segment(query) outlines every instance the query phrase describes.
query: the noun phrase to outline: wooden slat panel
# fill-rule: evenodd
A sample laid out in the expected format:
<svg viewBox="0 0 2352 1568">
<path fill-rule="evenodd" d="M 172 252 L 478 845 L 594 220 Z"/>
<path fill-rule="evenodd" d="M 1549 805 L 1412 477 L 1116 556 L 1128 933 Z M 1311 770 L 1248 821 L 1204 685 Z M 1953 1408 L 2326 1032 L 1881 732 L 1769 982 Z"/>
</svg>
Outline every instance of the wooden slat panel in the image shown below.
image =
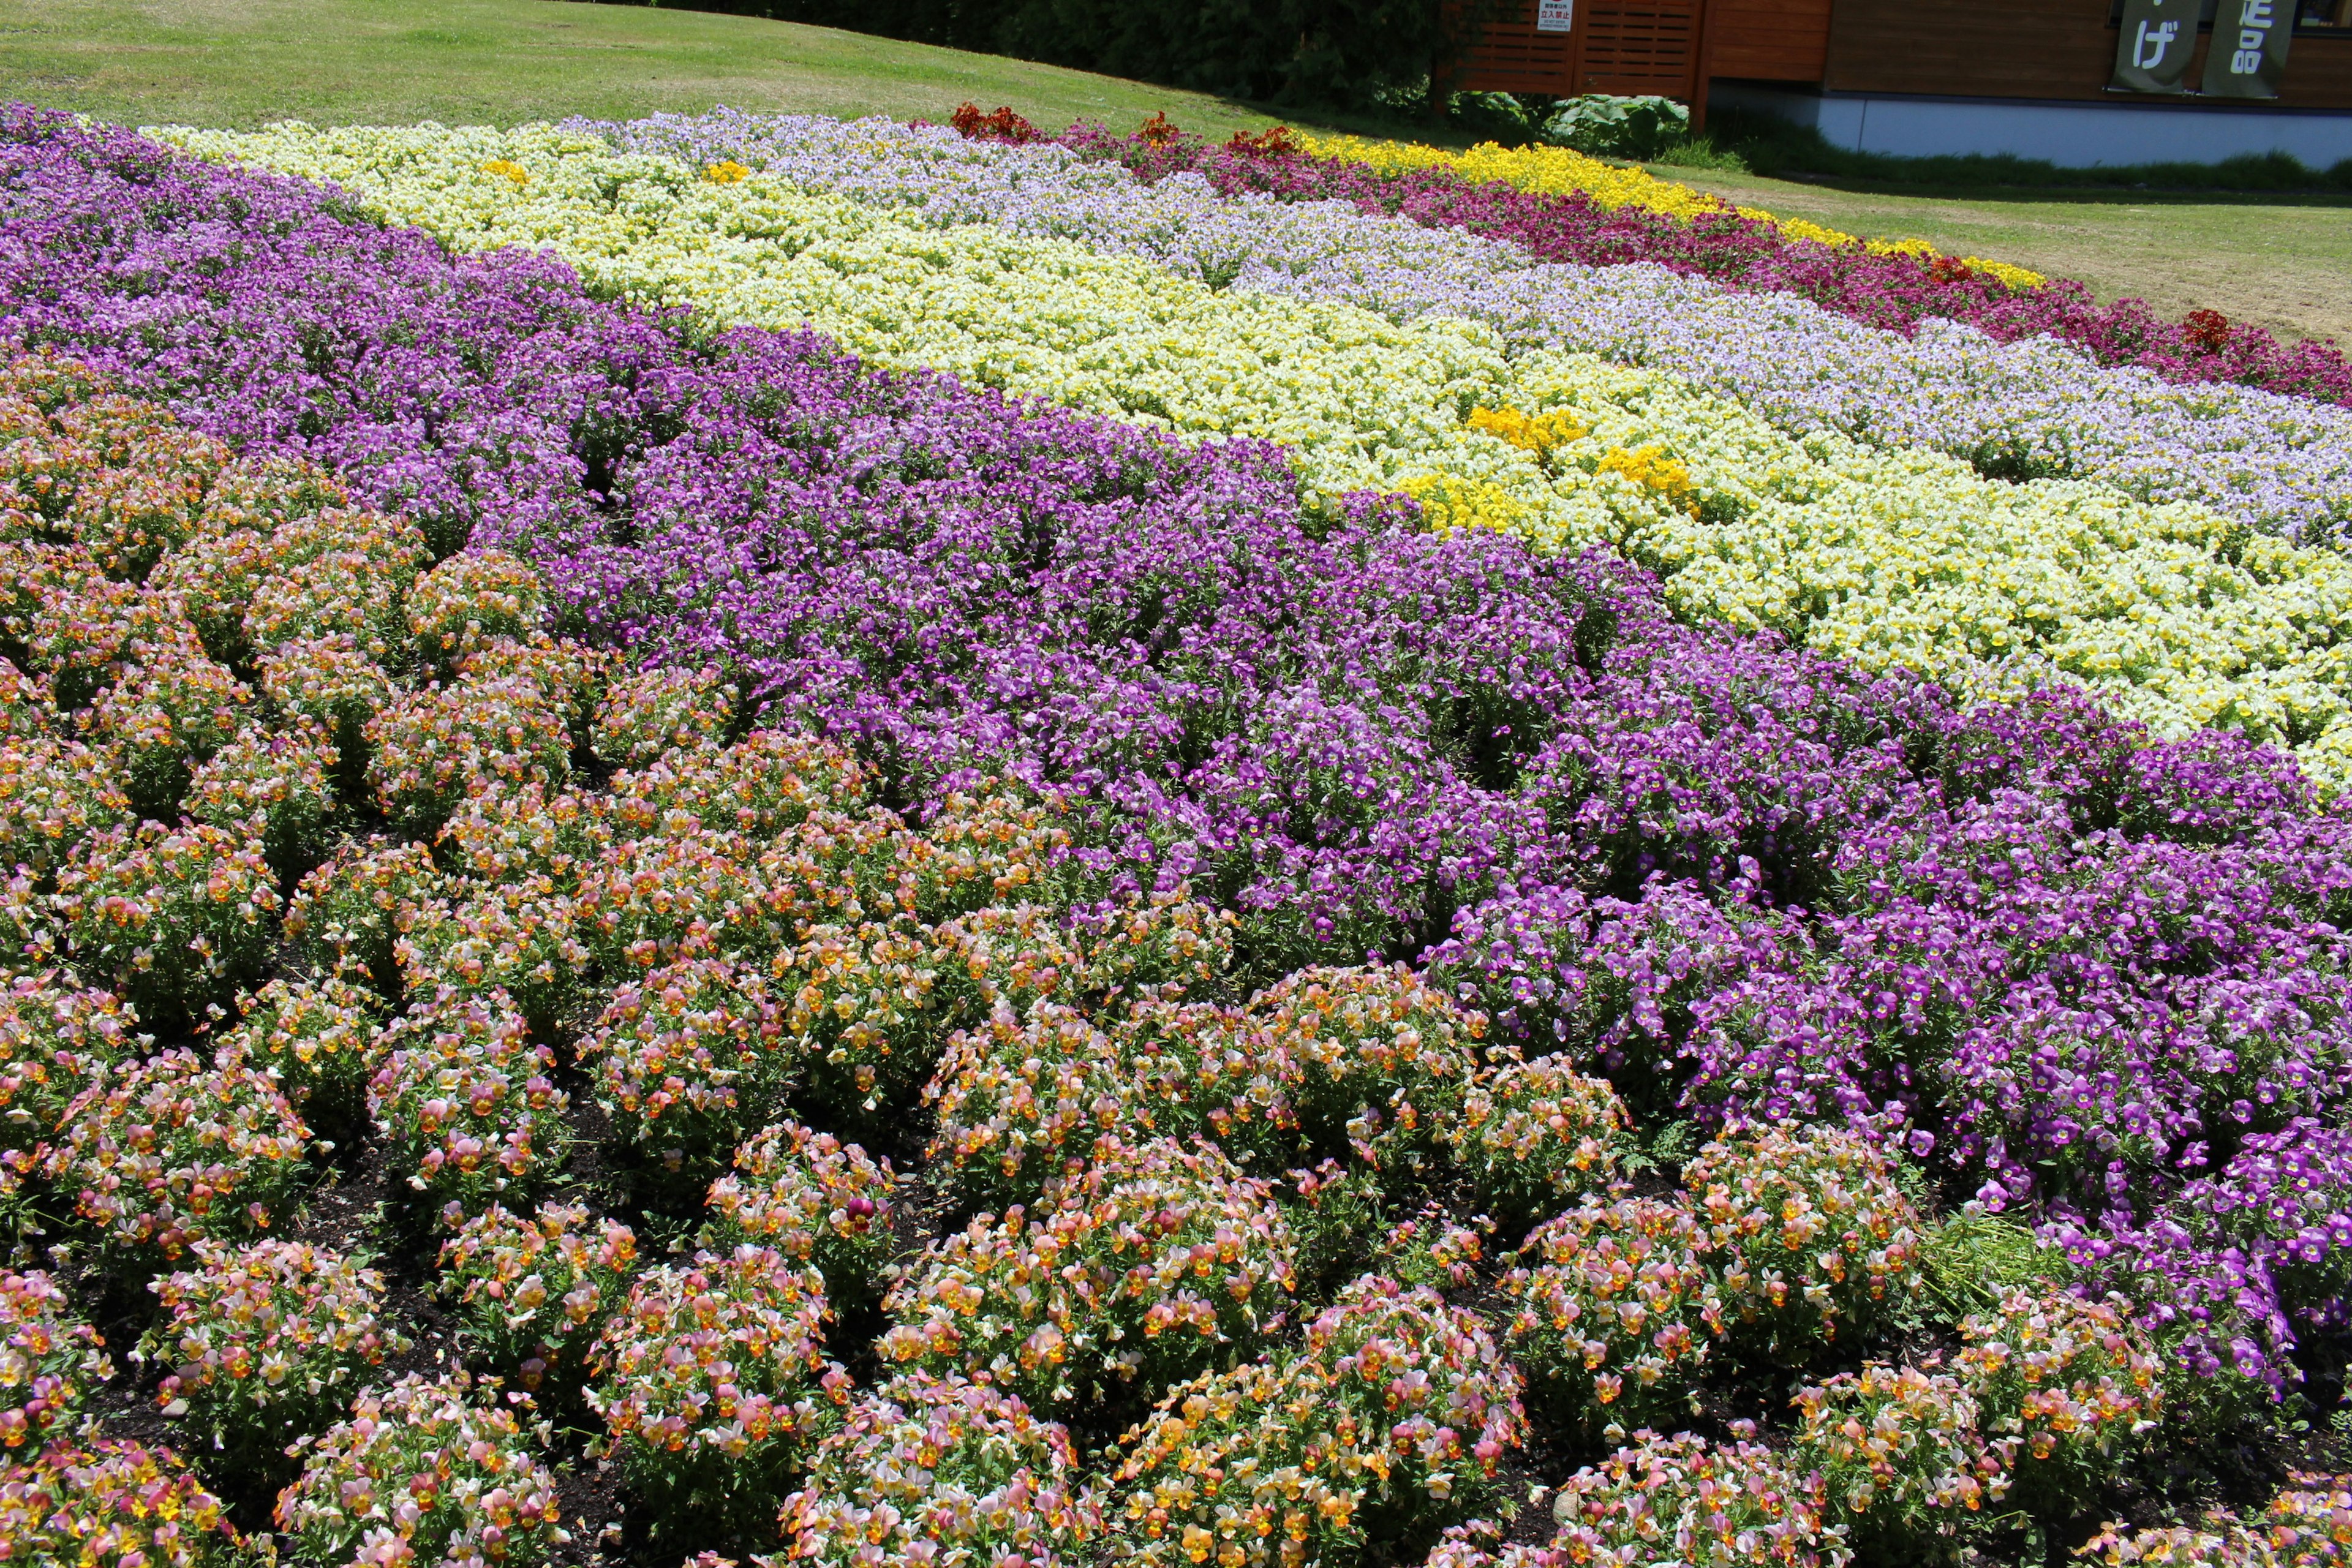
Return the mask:
<svg viewBox="0 0 2352 1568">
<path fill-rule="evenodd" d="M 1706 20 L 1706 74 L 1715 78 L 1815 83 L 1822 80 L 1828 54 L 1832 9 L 1831 0 L 1712 0 Z"/>
<path fill-rule="evenodd" d="M 1559 97 L 1574 94 L 1574 35 L 1564 33 L 1545 33 L 1535 30 L 1533 0 L 1524 0 L 1516 6 L 1506 5 L 1482 25 L 1476 38 L 1452 76 L 1452 85 L 1457 89 L 1515 92 Z"/>
<path fill-rule="evenodd" d="M 1688 100 L 1694 84 L 1702 5 L 1700 0 L 1586 0 L 1580 24 L 1584 33 L 1580 90 L 1624 95 L 1658 94 Z"/>
<path fill-rule="evenodd" d="M 2116 34 L 2107 26 L 2107 0 L 1836 0 L 1823 83 L 1829 90 L 2114 102 L 2126 96 L 2104 90 L 2111 76 Z M 2294 39 L 2278 103 L 2282 107 L 2352 108 L 2352 40 L 2305 34 Z M 2188 79 L 2200 79 L 2202 42 Z M 1716 75 L 1735 74 L 1717 65 Z"/>
</svg>

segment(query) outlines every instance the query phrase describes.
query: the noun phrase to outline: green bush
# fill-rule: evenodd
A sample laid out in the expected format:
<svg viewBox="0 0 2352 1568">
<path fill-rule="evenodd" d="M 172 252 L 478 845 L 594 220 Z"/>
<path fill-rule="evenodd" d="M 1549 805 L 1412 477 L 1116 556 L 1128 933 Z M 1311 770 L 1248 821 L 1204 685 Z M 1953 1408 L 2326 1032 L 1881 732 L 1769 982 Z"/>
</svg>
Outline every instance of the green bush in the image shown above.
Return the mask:
<svg viewBox="0 0 2352 1568">
<path fill-rule="evenodd" d="M 1012 0 L 991 5 L 975 0 L 690 0 L 686 8 L 799 22 L 1036 60 L 1250 100 L 1377 110 L 1422 91 L 1433 68 L 1466 34 L 1467 11 L 1491 12 L 1489 4 L 1458 8 L 1433 0 L 1181 0 L 1160 5 L 1120 5 L 1109 0 Z"/>
</svg>

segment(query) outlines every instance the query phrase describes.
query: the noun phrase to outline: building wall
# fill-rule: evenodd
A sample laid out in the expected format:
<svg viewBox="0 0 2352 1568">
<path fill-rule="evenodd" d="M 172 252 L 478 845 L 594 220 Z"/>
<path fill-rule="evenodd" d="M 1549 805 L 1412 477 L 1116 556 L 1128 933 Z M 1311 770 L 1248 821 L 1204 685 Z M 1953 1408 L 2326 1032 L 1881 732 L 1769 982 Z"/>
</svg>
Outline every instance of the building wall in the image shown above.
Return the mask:
<svg viewBox="0 0 2352 1568">
<path fill-rule="evenodd" d="M 1832 26 L 1832 0 L 1712 0 L 1706 21 L 1706 68 L 1709 76 L 1753 80 L 1821 83 L 1824 79 Z"/>
<path fill-rule="evenodd" d="M 2008 154 L 2082 169 L 2161 162 L 2211 163 L 2240 154 L 2288 153 L 2312 168 L 2327 168 L 2352 157 L 2352 114 L 2316 109 L 2214 108 L 2172 100 L 2116 95 L 2105 102 L 1826 93 L 1794 86 L 1717 79 L 1710 93 L 1711 107 L 1772 113 L 1818 131 L 1833 145 L 1857 152 L 1899 156 Z"/>
<path fill-rule="evenodd" d="M 1835 0 L 1822 86 L 1832 93 L 1935 95 L 2110 102 L 2130 96 L 2107 92 L 2117 37 L 2107 25 L 2108 0 Z M 2302 35 L 2293 40 L 2277 104 L 2281 107 L 2352 109 L 2352 37 Z M 2208 34 L 2189 68 L 2189 81 L 2200 79 Z M 1711 74 L 1728 78 L 1744 74 L 1716 64 Z"/>
</svg>

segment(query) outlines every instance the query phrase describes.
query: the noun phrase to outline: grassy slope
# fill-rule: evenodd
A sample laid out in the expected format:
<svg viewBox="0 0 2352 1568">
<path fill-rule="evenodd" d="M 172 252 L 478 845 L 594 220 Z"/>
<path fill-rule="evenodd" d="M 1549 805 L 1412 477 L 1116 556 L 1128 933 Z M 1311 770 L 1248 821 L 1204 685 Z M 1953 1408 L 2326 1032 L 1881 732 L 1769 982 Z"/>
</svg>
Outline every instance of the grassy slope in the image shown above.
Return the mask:
<svg viewBox="0 0 2352 1568">
<path fill-rule="evenodd" d="M 745 109 L 941 118 L 961 100 L 1010 105 L 1050 128 L 1087 116 L 1127 129 L 1155 110 L 1213 137 L 1273 123 L 1266 115 L 1210 97 L 1027 63 L 761 20 L 556 0 L 0 0 L 0 93 L 131 124 L 175 121 L 247 127 L 290 116 L 324 123 L 516 121 L 575 113 L 614 117 L 730 103 Z M 2089 282 L 2105 297 L 2136 292 L 2173 314 L 2204 305 L 2290 332 L 2352 338 L 2352 216 L 2346 200 L 1975 192 L 1948 196 L 1889 195 L 1754 177 L 1659 169 L 1746 203 L 1864 234 L 1921 235 L 1944 250 L 2000 258 Z"/>
<path fill-rule="evenodd" d="M 1991 257 L 2086 282 L 2105 299 L 2136 294 L 2171 316 L 2207 307 L 2294 335 L 2334 338 L 2352 348 L 2352 198 L 2170 194 L 2155 192 L 1974 191 L 1948 195 L 1898 195 L 1656 165 L 1653 172 L 1751 205 L 1863 234 L 1924 237 L 1946 252 Z"/>
<path fill-rule="evenodd" d="M 512 122 L 575 113 L 612 118 L 729 104 L 749 110 L 942 119 L 962 100 L 1009 106 L 1055 129 L 1085 116 L 1128 127 L 1160 110 L 1187 127 L 1219 136 L 1275 122 L 1267 117 L 1213 98 L 1025 62 L 884 40 L 840 31 L 698 13 L 540 0 L 0 0 L 0 94 L 131 124 L 174 121 L 245 128 L 288 117 L 320 123 Z"/>
</svg>

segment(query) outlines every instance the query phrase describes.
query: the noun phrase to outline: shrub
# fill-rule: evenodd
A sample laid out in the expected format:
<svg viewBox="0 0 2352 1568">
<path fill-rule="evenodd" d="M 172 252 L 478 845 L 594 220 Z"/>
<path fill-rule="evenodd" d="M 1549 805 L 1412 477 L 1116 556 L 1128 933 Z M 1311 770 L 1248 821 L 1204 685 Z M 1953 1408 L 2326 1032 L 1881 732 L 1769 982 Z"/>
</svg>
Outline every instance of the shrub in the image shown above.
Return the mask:
<svg viewBox="0 0 2352 1568">
<path fill-rule="evenodd" d="M 1513 1307 L 1507 1337 L 1514 1355 L 1574 1417 L 1630 1428 L 1653 1415 L 1669 1419 L 1687 1406 L 1687 1385 L 1725 1331 L 1725 1304 L 1711 1266 L 1707 1231 L 1681 1204 L 1629 1196 L 1606 1203 L 1590 1196 L 1582 1205 L 1540 1226 L 1528 1237 L 1521 1255 L 1533 1260 L 1506 1275 L 1499 1287 Z"/>
<path fill-rule="evenodd" d="M 1519 1225 L 1539 1218 L 1578 1197 L 1605 1189 L 1615 1177 L 1631 1120 L 1609 1082 L 1575 1073 L 1563 1057 L 1545 1057 L 1530 1062 L 1511 1061 L 1479 1078 L 1464 1098 L 1458 1114 L 1447 1118 L 1440 1131 L 1484 1204 L 1498 1217 Z"/>
<path fill-rule="evenodd" d="M 771 1000 L 764 977 L 722 960 L 685 959 L 624 984 L 578 1047 L 579 1061 L 594 1076 L 596 1100 L 610 1114 L 617 1135 L 675 1173 L 690 1163 L 704 1176 L 753 1128 L 764 1121 L 793 1079 L 795 1061 L 783 1048 L 782 1010 Z"/>
<path fill-rule="evenodd" d="M 813 1264 L 823 1276 L 828 1299 L 837 1306 L 871 1300 L 893 1245 L 892 1224 L 901 1180 L 886 1159 L 877 1162 L 859 1146 L 787 1121 L 761 1133 L 737 1152 L 733 1163 L 740 1173 L 714 1182 L 709 1194 L 709 1232 L 715 1244 L 730 1247 L 745 1243 L 773 1249 L 797 1264 Z"/>
<path fill-rule="evenodd" d="M 2040 1510 L 2085 1502 L 2156 1424 L 2163 1405 L 2158 1356 L 2121 1297 L 2088 1300 L 2048 1284 L 2005 1292 L 1993 1312 L 1968 1316 L 1959 1326 L 1963 1345 L 1956 1365 L 1981 1409 L 1986 1431 L 2012 1443 L 2019 1500 Z"/>
<path fill-rule="evenodd" d="M 192 1051 L 169 1050 L 117 1070 L 85 1090 L 67 1110 L 45 1173 L 63 1190 L 76 1194 L 79 1217 L 97 1227 L 106 1246 L 142 1261 L 179 1258 L 202 1237 L 238 1238 L 268 1228 L 289 1211 L 308 1173 L 306 1153 L 312 1135 L 271 1076 L 231 1055 L 210 1066 Z"/>
<path fill-rule="evenodd" d="M 125 669 L 120 678 L 99 691 L 92 705 L 78 716 L 86 733 L 111 758 L 132 805 L 146 818 L 169 819 L 183 801 L 194 770 L 230 741 L 245 722 L 251 693 L 226 668 L 201 653 L 165 657 Z"/>
<path fill-rule="evenodd" d="M 36 1270 L 20 1273 L 0 1269 L 0 1447 L 14 1450 L 47 1442 L 59 1426 L 77 1415 L 96 1384 L 112 1376 L 113 1367 L 97 1331 L 75 1315 L 65 1293 L 46 1272 Z"/>
<path fill-rule="evenodd" d="M 263 857 L 281 878 L 309 869 L 323 849 L 327 825 L 336 807 L 331 783 L 337 755 L 324 730 L 307 718 L 273 731 L 248 725 L 194 772 L 182 808 L 189 817 L 224 830 L 257 836 Z"/>
<path fill-rule="evenodd" d="M 489 1365 L 516 1373 L 525 1387 L 536 1391 L 550 1375 L 569 1383 L 582 1375 L 587 1344 L 616 1305 L 637 1258 L 635 1235 L 627 1226 L 608 1219 L 592 1226 L 585 1208 L 550 1202 L 527 1218 L 494 1203 L 481 1214 L 464 1219 L 440 1248 L 437 1291 L 454 1299 L 461 1332 Z"/>
<path fill-rule="evenodd" d="M 409 994 L 446 989 L 467 995 L 503 994 L 543 1032 L 554 1033 L 579 1000 L 591 955 L 578 935 L 580 921 L 573 900 L 555 891 L 546 878 L 534 877 L 478 889 L 473 895 L 421 908 L 393 950 Z"/>
<path fill-rule="evenodd" d="M 168 1449 L 151 1450 L 131 1443 L 106 1441 L 89 1448 L 59 1443 L 0 1475 L 0 1561 L 68 1564 L 79 1568 L 243 1568 L 255 1559 L 225 1515 L 223 1506 Z"/>
<path fill-rule="evenodd" d="M 367 727 L 392 700 L 395 690 L 388 673 L 349 634 L 283 643 L 258 659 L 258 675 L 263 692 L 285 713 L 317 723 L 345 764 L 364 759 Z"/>
<path fill-rule="evenodd" d="M 620 774 L 612 782 L 615 819 L 635 834 L 652 831 L 671 812 L 684 812 L 709 831 L 740 834 L 761 843 L 803 823 L 814 814 L 851 811 L 866 802 L 870 783 L 866 769 L 848 752 L 834 743 L 785 731 L 760 730 L 717 752 L 703 748 L 670 752 L 636 773 Z"/>
<path fill-rule="evenodd" d="M 1050 1184 L 1033 1215 L 1020 1206 L 974 1219 L 965 1231 L 933 1246 L 921 1269 L 893 1291 L 886 1306 L 898 1321 L 877 1343 L 884 1362 L 989 1377 L 1038 1408 L 1066 1408 L 1133 1384 L 1161 1385 L 1253 1352 L 1286 1311 L 1295 1278 L 1296 1242 L 1264 1183 L 1244 1177 L 1211 1144 L 1188 1149 L 1162 1141 L 1103 1146 L 1092 1163 Z"/>
<path fill-rule="evenodd" d="M 1310 970 L 1286 979 L 1254 1000 L 1248 1009 L 1250 1026 L 1263 1033 L 1257 1047 L 1277 1062 L 1297 1128 L 1297 1149 L 1282 1152 L 1320 1156 L 1349 1152 L 1393 1177 L 1423 1168 L 1425 1151 L 1457 1113 L 1469 1080 L 1483 1019 L 1465 1014 L 1401 966 Z"/>
<path fill-rule="evenodd" d="M 1176 1387 L 1129 1438 L 1117 1475 L 1120 1527 L 1133 1561 L 1148 1563 L 1348 1562 L 1372 1546 L 1399 1547 L 1424 1539 L 1484 1500 L 1504 1452 L 1525 1440 L 1517 1375 L 1474 1314 L 1446 1306 L 1435 1293 L 1367 1275 L 1308 1324 L 1302 1346 Z"/>
<path fill-rule="evenodd" d="M 448 885 L 423 845 L 380 838 L 353 846 L 312 871 L 298 887 L 285 919 L 284 932 L 302 962 L 331 973 L 382 982 L 395 977 L 394 945 L 426 908 L 444 894 Z"/>
<path fill-rule="evenodd" d="M 238 1248 L 204 1242 L 195 1250 L 195 1266 L 152 1284 L 166 1316 L 142 1341 L 141 1357 L 169 1367 L 156 1398 L 165 1415 L 190 1421 L 216 1444 L 269 1469 L 289 1443 L 326 1426 L 374 1367 L 408 1346 L 395 1327 L 382 1321 L 383 1279 L 362 1260 L 305 1245 L 266 1239 Z"/>
<path fill-rule="evenodd" d="M 1587 1468 L 1562 1484 L 1553 1508 L 1559 1528 L 1552 1545 L 1574 1562 L 1647 1563 L 1661 1542 L 1673 1542 L 1676 1556 L 1706 1568 L 1747 1564 L 1841 1564 L 1849 1559 L 1844 1527 L 1829 1518 L 1820 1478 L 1798 1475 L 1768 1449 L 1743 1439 L 1717 1447 L 1688 1434 L 1665 1438 L 1646 1431 L 1598 1467 Z"/>
<path fill-rule="evenodd" d="M 1706 1145 L 1684 1173 L 1696 1209 L 1721 1258 L 1726 1310 L 1773 1337 L 1834 1340 L 1841 1326 L 1867 1322 L 1918 1271 L 1920 1248 L 1915 1212 L 1898 1189 L 1888 1160 L 1866 1140 L 1844 1130 L 1782 1124 L 1736 1130 Z"/>
<path fill-rule="evenodd" d="M 699 1253 L 689 1265 L 655 1268 L 640 1278 L 600 1335 L 589 1402 L 606 1426 L 606 1449 L 646 1507 L 666 1548 L 693 1542 L 764 1543 L 774 1539 L 777 1502 L 803 1471 L 818 1442 L 836 1426 L 849 1397 L 848 1375 L 822 1354 L 822 1327 L 827 1306 L 819 1275 L 772 1249 L 746 1246 L 725 1256 Z"/>
<path fill-rule="evenodd" d="M 302 1473 L 278 1498 L 274 1516 L 294 1560 L 330 1568 L 345 1563 L 440 1563 L 445 1568 L 477 1568 L 487 1562 L 530 1568 L 569 1539 L 561 1529 L 552 1474 L 531 1452 L 527 1434 L 514 1414 L 489 1401 L 493 1384 L 478 1391 L 462 1372 L 429 1381 L 417 1373 L 360 1394 L 347 1417 L 321 1434 L 301 1439 Z"/>
<path fill-rule="evenodd" d="M 277 979 L 244 1001 L 242 1020 L 224 1037 L 222 1052 L 271 1076 L 310 1123 L 340 1127 L 355 1120 L 363 1109 L 366 1088 L 380 1058 L 381 1027 L 373 1010 L 373 998 L 331 973 L 317 981 Z"/>
<path fill-rule="evenodd" d="M 370 787 L 383 814 L 402 831 L 421 836 L 436 829 L 471 792 L 487 788 L 561 787 L 569 777 L 571 743 L 564 714 L 536 683 L 523 678 L 510 678 L 436 685 L 396 698 L 366 725 Z"/>
<path fill-rule="evenodd" d="M 1857 1373 L 1839 1373 L 1824 1384 L 1803 1387 L 1793 1399 L 1800 1421 L 1789 1452 L 1791 1464 L 1812 1467 L 1825 1492 L 1825 1510 L 1848 1523 L 1855 1544 L 1870 1546 L 1882 1560 L 1920 1560 L 1937 1554 L 1937 1538 L 1953 1538 L 2009 1489 L 2008 1458 L 2015 1439 L 1987 1440 L 1979 1427 L 1979 1408 L 1960 1379 L 1872 1363 Z"/>
<path fill-rule="evenodd" d="M 15 975 L 0 986 L 0 1200 L 13 1195 L 46 1159 L 70 1104 L 108 1069 L 141 1049 L 148 1041 L 135 1034 L 138 1015 L 111 992 L 82 989 L 60 974 L 49 973 Z"/>
<path fill-rule="evenodd" d="M 547 614 L 544 587 L 537 571 L 522 560 L 501 552 L 484 550 L 456 553 L 416 578 L 408 589 L 405 619 L 419 662 L 449 676 L 462 659 L 500 638 L 522 640 L 540 628 Z"/>
<path fill-rule="evenodd" d="M 0 868 L 24 867 L 44 873 L 67 859 L 85 839 L 128 821 L 132 806 L 109 758 L 77 743 L 37 732 L 14 731 L 0 737 Z"/>
<path fill-rule="evenodd" d="M 653 667 L 625 676 L 610 683 L 592 721 L 592 745 L 596 755 L 615 771 L 648 768 L 673 752 L 715 746 L 733 719 L 738 698 L 734 688 L 715 669 Z"/>
<path fill-rule="evenodd" d="M 530 1043 L 525 1021 L 502 992 L 469 996 L 445 986 L 386 1030 L 384 1059 L 369 1084 L 368 1107 L 394 1168 L 437 1209 L 452 1203 L 464 1214 L 478 1213 L 495 1198 L 509 1200 L 533 1189 L 563 1157 L 562 1112 L 569 1100 L 551 1080 L 554 1058 L 548 1047 Z"/>
<path fill-rule="evenodd" d="M 917 1373 L 898 1377 L 852 1401 L 845 1423 L 818 1447 L 803 1488 L 785 1502 L 782 1520 L 792 1560 L 857 1568 L 912 1568 L 941 1563 L 1025 1563 L 1031 1568 L 1071 1568 L 1095 1560 L 1091 1548 L 1105 1530 L 1096 1488 L 1085 1481 L 1066 1430 L 1034 1417 L 1020 1399 L 988 1384 Z"/>
<path fill-rule="evenodd" d="M 279 901 L 275 881 L 256 844 L 245 836 L 199 823 L 171 830 L 151 823 L 133 829 L 121 826 L 89 838 L 58 875 L 58 922 L 68 952 L 85 971 L 105 976 L 150 1019 L 198 1015 L 213 1001 L 226 1002 L 263 968 L 278 941 Z"/>
</svg>

